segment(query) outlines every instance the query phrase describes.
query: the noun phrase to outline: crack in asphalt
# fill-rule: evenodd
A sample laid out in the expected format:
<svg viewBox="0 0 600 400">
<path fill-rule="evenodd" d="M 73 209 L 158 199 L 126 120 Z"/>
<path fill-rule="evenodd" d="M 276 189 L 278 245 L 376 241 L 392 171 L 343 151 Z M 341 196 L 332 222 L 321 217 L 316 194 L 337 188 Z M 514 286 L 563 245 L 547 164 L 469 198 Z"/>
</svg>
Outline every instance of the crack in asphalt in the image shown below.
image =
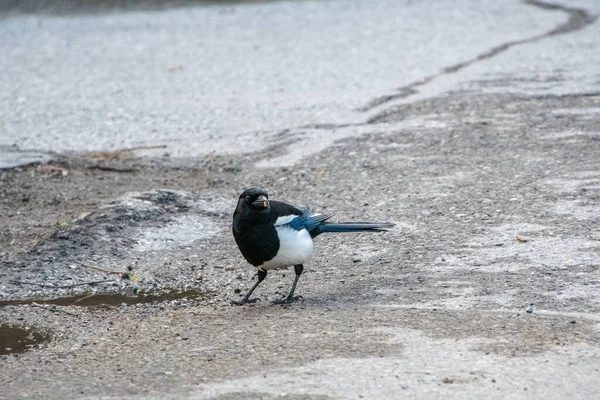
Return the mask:
<svg viewBox="0 0 600 400">
<path fill-rule="evenodd" d="M 534 0 L 524 0 L 524 4 L 530 5 L 545 10 L 553 10 L 566 12 L 569 16 L 567 21 L 544 33 L 527 38 L 505 42 L 486 51 L 469 60 L 446 67 L 436 74 L 422 78 L 407 85 L 395 89 L 395 93 L 380 96 L 371 101 L 366 106 L 356 109 L 360 112 L 367 112 L 398 99 L 406 98 L 419 93 L 418 88 L 425 85 L 442 76 L 455 73 L 479 61 L 489 59 L 515 46 L 534 42 L 558 35 L 574 32 L 580 30 L 596 21 L 599 17 L 584 9 Z M 382 111 L 363 122 L 347 123 L 330 123 L 308 124 L 298 127 L 288 128 L 278 135 L 291 132 L 300 133 L 304 130 L 330 130 L 381 124 L 387 115 L 386 111 Z M 599 92 L 589 92 L 576 94 L 565 94 L 559 96 L 592 97 L 598 96 Z M 281 142 L 276 145 L 277 147 L 286 146 L 298 140 L 297 138 L 292 141 Z M 541 95 L 545 97 L 549 95 Z"/>
<path fill-rule="evenodd" d="M 524 3 L 536 7 L 547 10 L 556 10 L 565 12 L 569 15 L 569 19 L 564 23 L 557 26 L 548 32 L 531 37 L 507 42 L 494 47 L 489 50 L 478 55 L 476 57 L 466 61 L 443 68 L 438 74 L 431 75 L 396 89 L 394 93 L 378 97 L 371 101 L 365 106 L 358 109 L 361 112 L 367 112 L 395 100 L 405 98 L 418 93 L 417 88 L 423 86 L 444 75 L 455 73 L 479 61 L 491 58 L 515 46 L 534 42 L 557 35 L 569 33 L 582 29 L 596 21 L 598 15 L 593 15 L 584 9 L 557 4 L 547 3 L 536 0 L 525 0 Z"/>
</svg>

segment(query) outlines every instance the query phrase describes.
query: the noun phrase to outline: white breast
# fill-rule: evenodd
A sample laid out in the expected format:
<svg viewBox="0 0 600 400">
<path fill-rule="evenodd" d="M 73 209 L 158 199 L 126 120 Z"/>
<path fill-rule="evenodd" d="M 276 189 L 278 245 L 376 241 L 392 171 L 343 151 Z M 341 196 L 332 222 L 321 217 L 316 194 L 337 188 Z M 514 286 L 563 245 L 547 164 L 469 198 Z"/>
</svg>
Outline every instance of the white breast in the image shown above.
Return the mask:
<svg viewBox="0 0 600 400">
<path fill-rule="evenodd" d="M 278 217 L 274 225 L 277 226 L 288 224 L 290 222 L 299 216 L 291 214 L 286 216 Z"/>
<path fill-rule="evenodd" d="M 276 227 L 280 242 L 280 247 L 276 256 L 272 259 L 264 263 L 261 268 L 268 270 L 282 268 L 304 263 L 311 258 L 313 251 L 313 242 L 307 230 L 303 229 L 299 231 L 285 225 Z"/>
</svg>

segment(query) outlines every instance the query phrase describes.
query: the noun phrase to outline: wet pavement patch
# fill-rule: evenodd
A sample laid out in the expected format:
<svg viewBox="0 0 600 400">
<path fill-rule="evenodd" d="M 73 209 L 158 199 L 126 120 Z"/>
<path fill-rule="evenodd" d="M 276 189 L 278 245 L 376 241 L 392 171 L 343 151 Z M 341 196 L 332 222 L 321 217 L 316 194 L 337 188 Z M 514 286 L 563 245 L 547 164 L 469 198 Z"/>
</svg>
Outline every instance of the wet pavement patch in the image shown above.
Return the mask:
<svg viewBox="0 0 600 400">
<path fill-rule="evenodd" d="M 0 170 L 16 168 L 18 167 L 36 164 L 45 164 L 55 160 L 55 159 L 52 155 L 45 153 L 30 151 L 22 151 L 16 148 L 12 148 L 0 147 Z"/>
<path fill-rule="evenodd" d="M 44 304 L 59 306 L 103 307 L 119 306 L 123 304 L 130 305 L 178 300 L 194 300 L 202 297 L 207 293 L 199 290 L 188 290 L 186 291 L 180 291 L 147 293 L 141 292 L 134 296 L 130 296 L 122 294 L 87 294 L 50 299 L 34 299 L 7 301 L 0 301 L 0 307 L 11 305 Z"/>
<path fill-rule="evenodd" d="M 0 324 L 0 355 L 14 354 L 21 353 L 31 349 L 36 345 L 44 342 L 50 339 L 50 335 L 35 330 L 31 328 L 25 328 Z"/>
<path fill-rule="evenodd" d="M 22 2 L 16 1 L 0 2 L 0 13 L 5 12 L 15 13 L 34 14 L 42 13 L 63 15 L 74 14 L 80 14 L 104 12 L 113 12 L 158 11 L 181 7 L 199 6 L 232 6 L 240 4 L 246 4 L 280 1 L 278 0 L 40 0 L 31 2 L 24 1 Z"/>
</svg>

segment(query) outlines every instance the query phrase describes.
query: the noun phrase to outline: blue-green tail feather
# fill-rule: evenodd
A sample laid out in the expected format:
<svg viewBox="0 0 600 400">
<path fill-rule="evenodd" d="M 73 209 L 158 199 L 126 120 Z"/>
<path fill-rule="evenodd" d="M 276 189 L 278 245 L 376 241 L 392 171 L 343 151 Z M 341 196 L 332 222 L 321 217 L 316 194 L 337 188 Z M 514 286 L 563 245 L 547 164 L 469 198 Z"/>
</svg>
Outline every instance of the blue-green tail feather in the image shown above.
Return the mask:
<svg viewBox="0 0 600 400">
<path fill-rule="evenodd" d="M 337 223 L 330 223 L 324 222 L 317 226 L 310 232 L 313 237 L 317 236 L 318 234 L 330 232 L 336 233 L 357 232 L 362 232 L 366 231 L 375 232 L 383 231 L 394 226 L 394 224 L 392 223 L 351 222 Z"/>
</svg>

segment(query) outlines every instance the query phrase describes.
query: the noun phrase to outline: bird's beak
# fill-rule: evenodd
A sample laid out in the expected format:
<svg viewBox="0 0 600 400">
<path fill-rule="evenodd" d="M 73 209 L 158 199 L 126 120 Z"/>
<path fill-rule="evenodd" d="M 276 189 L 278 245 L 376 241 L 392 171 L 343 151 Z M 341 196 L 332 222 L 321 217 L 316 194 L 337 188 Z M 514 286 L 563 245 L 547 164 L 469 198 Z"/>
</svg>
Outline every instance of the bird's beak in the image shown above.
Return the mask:
<svg viewBox="0 0 600 400">
<path fill-rule="evenodd" d="M 267 208 L 269 204 L 268 199 L 267 197 L 263 195 L 259 195 L 256 200 L 252 203 L 253 206 L 259 208 Z"/>
</svg>

